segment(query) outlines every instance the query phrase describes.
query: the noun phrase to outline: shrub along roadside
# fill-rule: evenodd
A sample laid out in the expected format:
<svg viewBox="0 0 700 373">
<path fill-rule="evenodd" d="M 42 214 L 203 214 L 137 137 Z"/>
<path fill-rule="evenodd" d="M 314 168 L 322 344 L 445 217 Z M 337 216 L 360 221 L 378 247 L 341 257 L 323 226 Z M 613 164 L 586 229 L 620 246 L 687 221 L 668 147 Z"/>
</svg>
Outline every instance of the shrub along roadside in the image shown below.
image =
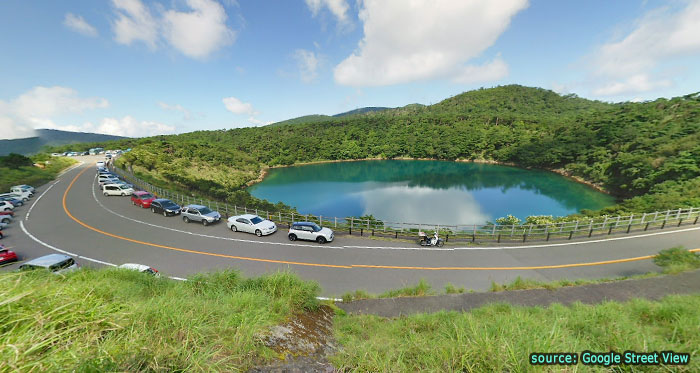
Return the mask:
<svg viewBox="0 0 700 373">
<path fill-rule="evenodd" d="M 278 324 L 294 314 L 317 306 L 316 296 L 321 292 L 317 283 L 301 281 L 296 275 L 284 272 L 248 279 L 242 278 L 236 270 L 197 275 L 186 283 L 153 277 L 132 271 L 109 269 L 84 269 L 64 277 L 40 272 L 0 273 L 0 282 L 4 284 L 0 291 L 0 371 L 63 371 L 67 370 L 136 371 L 246 370 L 260 362 L 273 358 L 275 353 L 260 344 L 260 336 L 272 325 Z"/>
<path fill-rule="evenodd" d="M 393 319 L 369 315 L 353 316 L 340 314 L 335 317 L 335 334 L 338 342 L 344 347 L 329 359 L 341 371 L 422 372 L 465 371 L 509 371 L 513 372 L 530 371 L 529 354 L 535 352 L 581 352 L 585 350 L 600 352 L 615 351 L 621 353 L 627 350 L 646 352 L 672 350 L 691 354 L 690 365 L 674 367 L 682 371 L 699 371 L 700 361 L 697 357 L 700 352 L 700 295 L 668 296 L 660 301 L 634 300 L 622 303 L 610 302 L 597 305 L 585 305 L 578 303 L 571 306 L 553 305 L 546 307 L 520 307 L 503 304 L 495 304 L 479 308 L 466 313 L 448 312 L 415 315 Z M 554 365 L 551 370 L 557 371 L 567 368 Z"/>
<path fill-rule="evenodd" d="M 75 159 L 63 157 L 50 157 L 44 154 L 31 157 L 34 162 L 45 165 L 44 169 L 30 165 L 19 165 L 16 167 L 4 167 L 0 164 L 0 193 L 5 193 L 11 186 L 25 184 L 36 187 L 54 179 L 61 171 L 77 162 Z"/>
</svg>

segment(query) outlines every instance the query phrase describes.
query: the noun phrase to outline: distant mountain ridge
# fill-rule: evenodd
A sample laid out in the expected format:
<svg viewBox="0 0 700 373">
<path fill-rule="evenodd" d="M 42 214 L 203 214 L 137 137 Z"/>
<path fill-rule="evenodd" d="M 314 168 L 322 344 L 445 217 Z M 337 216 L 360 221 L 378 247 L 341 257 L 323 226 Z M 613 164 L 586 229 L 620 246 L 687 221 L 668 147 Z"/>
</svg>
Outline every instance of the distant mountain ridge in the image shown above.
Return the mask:
<svg viewBox="0 0 700 373">
<path fill-rule="evenodd" d="M 26 155 L 34 154 L 40 152 L 44 146 L 56 146 L 76 143 L 97 142 L 124 139 L 127 137 L 92 133 L 75 132 L 47 129 L 36 129 L 37 136 L 33 137 L 17 139 L 8 139 L 0 140 L 0 156 L 15 153 Z"/>
<path fill-rule="evenodd" d="M 364 107 L 337 114 L 331 116 L 327 115 L 315 114 L 294 118 L 270 124 L 270 126 L 276 126 L 292 124 L 307 123 L 314 123 L 326 121 L 336 118 L 354 115 L 358 115 L 375 112 L 389 110 L 392 108 L 384 107 Z"/>
</svg>

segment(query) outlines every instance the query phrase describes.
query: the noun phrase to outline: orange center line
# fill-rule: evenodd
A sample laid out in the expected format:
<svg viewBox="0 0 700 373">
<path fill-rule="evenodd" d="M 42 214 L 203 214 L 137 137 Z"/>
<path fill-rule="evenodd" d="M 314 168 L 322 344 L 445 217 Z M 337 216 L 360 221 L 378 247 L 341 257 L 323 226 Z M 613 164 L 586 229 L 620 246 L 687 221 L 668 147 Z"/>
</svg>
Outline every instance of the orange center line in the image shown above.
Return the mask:
<svg viewBox="0 0 700 373">
<path fill-rule="evenodd" d="M 349 269 L 353 268 L 382 269 L 423 270 L 469 270 L 473 271 L 480 270 L 525 270 L 556 269 L 578 267 L 603 265 L 637 261 L 652 259 L 656 255 L 649 255 L 630 258 L 593 262 L 552 265 L 509 267 L 434 267 L 412 266 L 372 265 L 361 264 L 341 265 L 326 264 L 320 263 L 298 262 L 228 255 L 202 251 L 186 249 L 142 241 L 126 237 L 103 231 L 87 224 L 73 216 L 67 207 L 66 201 L 68 193 L 81 175 L 90 168 L 87 167 L 76 175 L 64 192 L 62 202 L 65 213 L 73 220 L 84 227 L 91 230 L 104 235 L 122 240 L 139 244 L 171 250 L 195 254 L 249 261 L 306 266 Z M 700 248 L 688 250 L 694 252 L 700 251 Z"/>
</svg>

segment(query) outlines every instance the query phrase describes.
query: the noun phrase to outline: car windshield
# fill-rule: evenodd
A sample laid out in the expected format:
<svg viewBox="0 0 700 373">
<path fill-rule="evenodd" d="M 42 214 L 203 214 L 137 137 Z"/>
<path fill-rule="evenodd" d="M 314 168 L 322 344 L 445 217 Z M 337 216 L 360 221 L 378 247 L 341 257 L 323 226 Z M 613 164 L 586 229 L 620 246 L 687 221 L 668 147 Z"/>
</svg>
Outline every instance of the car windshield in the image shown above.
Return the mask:
<svg viewBox="0 0 700 373">
<path fill-rule="evenodd" d="M 120 185 L 119 188 L 122 189 L 129 189 L 129 187 L 125 185 Z"/>
<path fill-rule="evenodd" d="M 212 210 L 207 207 L 204 207 L 200 209 L 199 210 L 202 215 L 204 215 L 208 214 L 212 212 Z"/>
<path fill-rule="evenodd" d="M 163 201 L 162 203 L 163 207 L 170 208 L 177 208 L 178 206 L 177 204 L 173 203 L 174 202 L 167 200 L 169 201 Z"/>
<path fill-rule="evenodd" d="M 251 221 L 253 224 L 257 224 L 263 221 L 263 219 L 257 216 L 256 216 L 252 218 Z"/>
<path fill-rule="evenodd" d="M 142 195 L 138 198 L 143 199 L 148 199 L 153 198 L 153 195 L 149 194 L 151 193 L 147 193 Z"/>
</svg>

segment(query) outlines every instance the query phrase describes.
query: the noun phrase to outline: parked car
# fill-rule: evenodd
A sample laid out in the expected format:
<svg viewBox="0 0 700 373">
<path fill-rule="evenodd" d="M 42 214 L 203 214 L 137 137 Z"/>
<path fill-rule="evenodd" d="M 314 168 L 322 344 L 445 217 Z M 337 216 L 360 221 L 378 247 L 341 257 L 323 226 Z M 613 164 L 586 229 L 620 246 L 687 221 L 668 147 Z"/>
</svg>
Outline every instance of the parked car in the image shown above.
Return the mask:
<svg viewBox="0 0 700 373">
<path fill-rule="evenodd" d="M 98 179 L 98 184 L 100 188 L 107 184 L 114 184 L 119 181 L 119 179 L 115 177 L 101 177 L 99 178 Z"/>
<path fill-rule="evenodd" d="M 5 264 L 11 262 L 17 261 L 18 259 L 16 253 L 8 249 L 2 245 L 0 245 L 0 264 Z M 0 237 L 2 236 L 0 233 Z"/>
<path fill-rule="evenodd" d="M 21 188 L 30 192 L 33 193 L 35 192 L 35 188 L 31 186 L 24 184 L 20 185 L 16 185 L 11 188 Z"/>
<path fill-rule="evenodd" d="M 16 206 L 21 206 L 24 204 L 22 200 L 12 196 L 6 195 L 0 195 L 0 201 L 5 201 L 10 202 L 13 206 L 18 207 Z"/>
<path fill-rule="evenodd" d="M 14 210 L 15 207 L 11 202 L 2 200 L 4 201 L 0 201 L 0 211 L 10 211 Z"/>
<path fill-rule="evenodd" d="M 264 219 L 256 215 L 248 214 L 233 216 L 227 220 L 227 227 L 234 232 L 238 231 L 252 233 L 256 234 L 258 237 L 271 234 L 277 231 L 277 227 L 274 222 Z"/>
<path fill-rule="evenodd" d="M 0 239 L 4 238 L 4 234 L 3 234 L 2 230 L 4 226 L 5 225 L 1 226 L 0 227 Z"/>
<path fill-rule="evenodd" d="M 13 216 L 9 215 L 0 215 L 0 223 L 8 224 L 13 220 Z"/>
<path fill-rule="evenodd" d="M 12 192 L 8 193 L 0 194 L 0 196 L 6 197 L 10 197 L 14 198 L 19 199 L 24 202 L 28 201 L 30 197 L 30 193 L 26 192 L 22 193 L 15 192 Z"/>
<path fill-rule="evenodd" d="M 4 222 L 0 222 L 0 230 L 5 229 L 3 228 L 7 227 L 8 223 Z"/>
<path fill-rule="evenodd" d="M 100 161 L 96 162 L 96 167 L 99 168 L 101 167 L 105 167 L 105 162 L 103 161 Z"/>
<path fill-rule="evenodd" d="M 64 274 L 79 269 L 79 264 L 70 256 L 62 254 L 50 254 L 32 260 L 23 264 L 18 268 L 21 270 L 28 270 L 43 269 L 48 270 L 56 274 Z"/>
<path fill-rule="evenodd" d="M 183 220 L 187 223 L 191 221 L 200 222 L 205 226 L 219 221 L 222 216 L 217 212 L 212 210 L 205 206 L 201 205 L 188 205 L 183 207 L 181 211 L 181 215 L 183 216 Z"/>
<path fill-rule="evenodd" d="M 34 193 L 28 189 L 16 186 L 10 189 L 10 193 L 14 193 L 18 195 L 27 196 L 27 198 L 31 198 L 32 197 Z"/>
<path fill-rule="evenodd" d="M 4 211 L 0 211 L 0 215 L 3 215 L 14 216 L 14 211 L 8 210 L 2 210 Z"/>
<path fill-rule="evenodd" d="M 160 275 L 156 269 L 152 267 L 146 265 L 131 263 L 126 263 L 116 267 L 122 269 L 134 270 L 142 273 L 146 273 L 152 275 L 156 277 L 160 277 Z"/>
<path fill-rule="evenodd" d="M 181 207 L 177 204 L 167 199 L 155 199 L 151 204 L 151 211 L 154 213 L 162 213 L 163 216 L 176 215 L 180 213 Z"/>
<path fill-rule="evenodd" d="M 137 191 L 133 193 L 131 199 L 133 205 L 141 206 L 143 208 L 150 208 L 151 204 L 156 198 L 154 195 L 146 191 Z"/>
<path fill-rule="evenodd" d="M 125 185 L 113 184 L 105 184 L 102 188 L 104 196 L 123 196 L 132 195 L 134 192 L 133 188 L 129 187 Z"/>
<path fill-rule="evenodd" d="M 294 241 L 298 239 L 303 240 L 316 241 L 322 244 L 333 241 L 334 237 L 334 232 L 330 229 L 321 227 L 315 223 L 311 222 L 293 222 L 289 229 L 288 235 L 289 241 Z"/>
</svg>

